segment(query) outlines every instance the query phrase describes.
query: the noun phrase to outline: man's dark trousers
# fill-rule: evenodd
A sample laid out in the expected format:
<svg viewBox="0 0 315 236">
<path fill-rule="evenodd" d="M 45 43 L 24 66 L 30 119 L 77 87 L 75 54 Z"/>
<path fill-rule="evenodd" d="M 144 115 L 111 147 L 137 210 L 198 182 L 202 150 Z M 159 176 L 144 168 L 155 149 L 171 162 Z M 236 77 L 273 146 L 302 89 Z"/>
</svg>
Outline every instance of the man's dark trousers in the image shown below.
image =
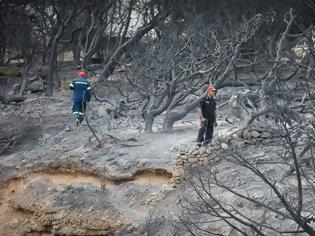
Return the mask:
<svg viewBox="0 0 315 236">
<path fill-rule="evenodd" d="M 205 145 L 210 143 L 212 139 L 213 135 L 213 132 L 214 122 L 208 121 L 203 121 L 205 122 L 201 122 L 201 126 L 199 130 L 198 135 L 197 142 L 201 144 L 203 142 Z"/>
<path fill-rule="evenodd" d="M 75 117 L 76 118 L 80 120 L 80 122 L 82 121 L 85 115 L 86 107 L 86 102 L 85 102 L 81 100 L 75 99 L 77 100 L 73 100 L 73 105 L 72 110 Z"/>
</svg>

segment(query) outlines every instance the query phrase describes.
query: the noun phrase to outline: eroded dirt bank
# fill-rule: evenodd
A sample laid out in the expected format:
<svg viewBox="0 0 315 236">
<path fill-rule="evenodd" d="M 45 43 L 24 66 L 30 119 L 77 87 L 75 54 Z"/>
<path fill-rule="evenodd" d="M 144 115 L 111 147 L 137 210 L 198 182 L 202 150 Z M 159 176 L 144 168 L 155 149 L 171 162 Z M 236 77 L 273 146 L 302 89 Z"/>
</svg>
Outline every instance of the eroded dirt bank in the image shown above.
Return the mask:
<svg viewBox="0 0 315 236">
<path fill-rule="evenodd" d="M 37 122 L 41 129 L 41 135 L 32 138 L 27 146 L 20 145 L 13 151 L 0 157 L 0 232 L 4 235 L 107 235 L 138 235 L 153 213 L 160 217 L 166 217 L 175 209 L 183 173 L 181 168 L 174 168 L 177 164 L 176 158 L 182 150 L 191 149 L 197 132 L 194 113 L 187 120 L 177 124 L 173 133 L 165 134 L 159 132 L 159 127 L 155 127 L 155 132 L 151 134 L 140 134 L 131 127 L 121 127 L 108 132 L 102 119 L 90 120 L 104 146 L 99 148 L 85 123 L 79 127 L 75 127 L 68 109 L 71 105 L 67 99 L 60 99 L 47 104 L 47 111 L 41 122 Z M 209 161 L 200 157 L 192 159 L 192 165 L 196 167 L 196 159 L 199 164 L 206 165 Z M 208 156 L 205 150 L 201 150 L 204 156 Z"/>
<path fill-rule="evenodd" d="M 1 198 L 0 213 L 0 231 L 7 235 L 22 235 L 26 233 L 37 234 L 49 233 L 54 234 L 99 235 L 109 234 L 128 231 L 131 232 L 140 225 L 142 221 L 148 214 L 150 209 L 154 206 L 155 202 L 162 199 L 161 192 L 166 192 L 166 188 L 172 176 L 171 173 L 161 170 L 141 170 L 129 178 L 113 179 L 108 179 L 94 175 L 72 173 L 43 172 L 26 174 L 26 175 L 10 179 L 2 185 L 0 193 Z"/>
</svg>

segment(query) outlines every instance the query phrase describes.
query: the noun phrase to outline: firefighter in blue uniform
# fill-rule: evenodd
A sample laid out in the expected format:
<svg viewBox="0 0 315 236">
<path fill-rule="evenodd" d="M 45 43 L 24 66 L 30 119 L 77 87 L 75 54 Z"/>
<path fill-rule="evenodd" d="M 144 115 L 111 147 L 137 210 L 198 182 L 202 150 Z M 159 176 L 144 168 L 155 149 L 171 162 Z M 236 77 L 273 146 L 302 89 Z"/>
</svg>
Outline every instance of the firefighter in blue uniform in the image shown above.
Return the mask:
<svg viewBox="0 0 315 236">
<path fill-rule="evenodd" d="M 87 104 L 90 101 L 91 97 L 91 89 L 92 89 L 89 81 L 86 77 L 86 73 L 84 71 L 80 71 L 79 74 L 79 78 L 75 78 L 69 86 L 70 90 L 73 90 L 72 95 L 73 105 L 72 109 L 75 120 L 77 125 L 81 123 L 84 118 Z"/>
</svg>

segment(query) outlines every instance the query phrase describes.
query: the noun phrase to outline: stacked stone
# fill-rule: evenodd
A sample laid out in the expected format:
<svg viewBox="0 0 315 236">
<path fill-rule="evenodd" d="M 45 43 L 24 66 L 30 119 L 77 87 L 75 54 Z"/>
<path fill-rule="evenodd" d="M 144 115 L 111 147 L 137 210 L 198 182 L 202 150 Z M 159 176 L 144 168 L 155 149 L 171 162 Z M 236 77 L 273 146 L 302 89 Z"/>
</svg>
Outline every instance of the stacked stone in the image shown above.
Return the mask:
<svg viewBox="0 0 315 236">
<path fill-rule="evenodd" d="M 196 168 L 204 166 L 208 166 L 211 162 L 215 161 L 215 153 L 216 153 L 221 149 L 223 144 L 214 143 L 206 147 L 187 149 L 189 150 L 181 150 L 174 161 L 173 160 L 172 168 L 173 178 L 171 179 L 171 183 L 174 187 L 175 186 L 179 184 L 184 180 L 185 180 L 185 170 L 189 169 L 190 168 Z"/>
<path fill-rule="evenodd" d="M 244 130 L 243 131 L 240 136 L 242 138 L 246 141 L 244 142 L 250 144 L 255 144 L 259 142 L 265 142 L 268 140 L 281 137 L 281 135 L 277 130 L 266 127 L 262 127 L 252 126 L 254 127 L 249 127 Z"/>
</svg>

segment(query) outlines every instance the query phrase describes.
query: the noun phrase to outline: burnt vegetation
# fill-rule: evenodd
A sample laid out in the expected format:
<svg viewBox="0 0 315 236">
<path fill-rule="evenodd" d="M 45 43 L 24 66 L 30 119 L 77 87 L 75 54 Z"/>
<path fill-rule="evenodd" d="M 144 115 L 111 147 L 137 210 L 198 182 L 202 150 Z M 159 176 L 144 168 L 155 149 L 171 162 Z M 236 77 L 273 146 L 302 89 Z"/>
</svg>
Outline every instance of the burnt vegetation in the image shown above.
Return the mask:
<svg viewBox="0 0 315 236">
<path fill-rule="evenodd" d="M 45 93 L 51 96 L 56 88 L 61 87 L 60 71 L 68 68 L 89 70 L 89 76 L 95 78 L 95 94 L 99 100 L 111 105 L 110 97 L 96 95 L 103 94 L 101 90 L 113 79 L 119 80 L 125 89 L 120 91 L 123 117 L 127 117 L 136 110 L 139 115 L 136 119 L 145 121 L 144 131 L 150 132 L 157 116 L 165 114 L 162 131 L 171 132 L 174 124 L 195 109 L 208 84 L 212 84 L 219 89 L 227 87 L 247 87 L 252 93 L 246 95 L 248 112 L 253 119 L 269 109 L 266 101 L 269 95 L 275 92 L 275 83 L 279 80 L 293 81 L 298 85 L 312 84 L 313 48 L 313 29 L 314 3 L 310 1 L 263 1 L 232 1 L 228 2 L 212 1 L 120 1 L 20 1 L 1 1 L 1 28 L 0 63 L 4 66 L 20 65 L 19 75 L 22 79 L 20 86 L 12 92 L 2 89 L 0 97 L 2 103 L 21 102 L 34 73 L 33 66 L 41 64 L 47 69 L 41 74 Z M 65 63 L 64 58 L 65 54 L 71 54 L 71 60 Z M 236 106 L 244 107 L 243 93 L 240 95 L 242 103 Z M 250 100 L 256 96 L 255 102 Z M 262 88 L 257 92 L 258 87 Z"/>
<path fill-rule="evenodd" d="M 233 93 L 229 98 L 223 97 L 219 104 L 231 106 L 233 118 L 226 120 L 232 125 L 238 122 L 238 132 L 243 134 L 247 128 L 258 124 L 276 130 L 279 156 L 262 159 L 251 158 L 249 153 L 235 142 L 224 140 L 229 148 L 223 148 L 218 155 L 225 163 L 250 173 L 253 181 L 270 193 L 267 197 L 254 196 L 250 189 L 237 189 L 232 181 L 225 181 L 218 170 L 211 166 L 201 171 L 193 170 L 189 172 L 193 198 L 183 199 L 182 212 L 173 222 L 174 229 L 196 235 L 218 235 L 209 225 L 219 222 L 229 227 L 231 236 L 235 231 L 242 235 L 292 235 L 300 233 L 314 235 L 314 163 L 315 95 L 314 70 L 315 57 L 314 40 L 315 3 L 310 0 L 292 1 L 279 1 L 237 0 L 229 1 L 183 0 L 179 1 L 163 0 L 105 0 L 65 0 L 2 0 L 0 4 L 0 50 L 1 82 L 10 79 L 11 73 L 21 79 L 19 86 L 14 89 L 1 84 L 0 91 L 1 112 L 11 106 L 17 106 L 24 101 L 25 95 L 39 73 L 36 67 L 40 66 L 44 68 L 40 75 L 45 95 L 52 96 L 61 86 L 60 71 L 84 69 L 94 81 L 94 96 L 98 102 L 111 106 L 109 110 L 115 119 L 129 119 L 144 126 L 144 132 L 152 132 L 157 116 L 163 116 L 161 132 L 172 132 L 174 125 L 197 107 L 209 84 L 217 87 L 219 96 L 221 89 L 232 88 Z M 0 154 L 16 144 L 27 128 L 18 129 L 0 133 Z M 241 203 L 236 207 L 227 199 L 218 197 L 227 192 Z M 255 208 L 255 215 L 242 210 L 241 204 Z M 116 82 L 115 96 L 110 96 L 106 91 Z M 269 173 L 270 165 L 277 166 L 277 174 Z M 67 53 L 72 55 L 71 60 L 66 62 L 62 58 Z M 21 113 L 17 110 L 12 116 L 20 117 Z M 204 216 L 204 221 L 200 221 L 199 215 Z M 18 67 L 18 73 L 11 71 Z"/>
</svg>

